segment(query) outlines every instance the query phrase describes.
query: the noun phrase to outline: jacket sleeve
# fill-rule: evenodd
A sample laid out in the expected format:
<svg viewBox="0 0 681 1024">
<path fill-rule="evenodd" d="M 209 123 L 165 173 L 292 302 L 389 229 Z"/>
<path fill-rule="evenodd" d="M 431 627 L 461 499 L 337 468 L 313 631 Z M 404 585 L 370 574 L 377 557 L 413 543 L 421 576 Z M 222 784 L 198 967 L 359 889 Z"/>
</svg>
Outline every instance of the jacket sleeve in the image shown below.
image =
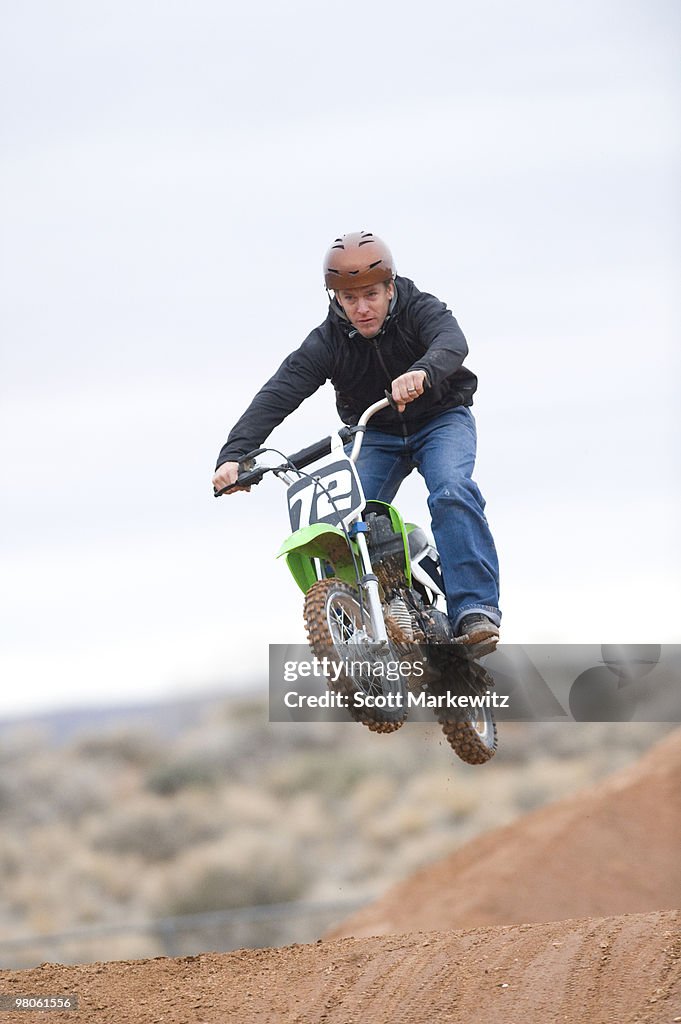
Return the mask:
<svg viewBox="0 0 681 1024">
<path fill-rule="evenodd" d="M 468 352 L 468 346 L 464 335 L 456 320 L 446 305 L 434 296 L 426 293 L 420 293 L 415 300 L 411 310 L 413 326 L 421 342 L 427 346 L 427 351 L 409 368 L 425 370 L 428 376 L 430 385 L 435 387 L 459 370 Z"/>
<path fill-rule="evenodd" d="M 260 390 L 232 429 L 225 444 L 219 454 L 215 469 L 227 461 L 236 462 L 243 458 L 248 452 L 260 447 L 273 430 L 308 397 L 312 395 L 331 375 L 333 362 L 330 347 L 325 341 L 320 327 L 310 334 L 299 348 L 288 356 L 275 373 Z"/>
</svg>

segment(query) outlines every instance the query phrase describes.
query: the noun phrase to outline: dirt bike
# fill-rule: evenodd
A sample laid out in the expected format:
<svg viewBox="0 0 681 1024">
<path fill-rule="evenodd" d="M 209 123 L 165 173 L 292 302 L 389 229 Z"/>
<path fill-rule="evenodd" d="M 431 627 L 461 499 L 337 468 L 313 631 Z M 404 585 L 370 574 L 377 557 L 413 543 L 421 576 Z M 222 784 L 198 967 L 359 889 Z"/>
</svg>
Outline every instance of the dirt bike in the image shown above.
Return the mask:
<svg viewBox="0 0 681 1024">
<path fill-rule="evenodd" d="M 438 553 L 421 527 L 404 522 L 394 505 L 365 499 L 356 465 L 367 424 L 374 414 L 394 403 L 386 391 L 386 397 L 367 408 L 354 427 L 343 426 L 337 433 L 289 456 L 263 446 L 242 459 L 236 484 L 216 494 L 259 483 L 268 472 L 285 482 L 292 534 L 284 541 L 276 557 L 285 557 L 293 578 L 304 594 L 304 619 L 310 648 L 316 657 L 341 666 L 326 682 L 346 698 L 349 715 L 375 732 L 393 732 L 403 724 L 412 705 L 431 706 L 450 745 L 461 759 L 474 765 L 488 761 L 496 751 L 497 733 L 493 710 L 484 700 L 494 681 L 455 638 L 448 618 L 438 605 L 445 597 Z M 274 467 L 256 463 L 257 457 L 271 451 L 285 460 Z M 453 693 L 462 703 L 452 715 Z M 303 472 L 314 463 L 314 472 Z"/>
</svg>

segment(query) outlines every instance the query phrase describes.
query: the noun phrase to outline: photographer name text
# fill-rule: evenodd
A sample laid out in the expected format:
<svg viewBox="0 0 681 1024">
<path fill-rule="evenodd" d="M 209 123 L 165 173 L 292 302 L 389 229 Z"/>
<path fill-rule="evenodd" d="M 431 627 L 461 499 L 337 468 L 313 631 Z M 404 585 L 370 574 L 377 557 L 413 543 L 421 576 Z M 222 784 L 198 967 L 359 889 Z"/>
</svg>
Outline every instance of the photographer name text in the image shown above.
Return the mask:
<svg viewBox="0 0 681 1024">
<path fill-rule="evenodd" d="M 438 694 L 429 693 L 425 691 L 400 693 L 374 694 L 357 691 L 345 693 L 332 690 L 319 694 L 309 694 L 291 690 L 284 693 L 284 703 L 287 708 L 361 708 L 365 707 L 398 709 L 419 707 L 426 708 L 473 709 L 488 708 L 508 708 L 509 696 L 495 693 L 475 694 L 458 694 L 454 693 Z"/>
</svg>

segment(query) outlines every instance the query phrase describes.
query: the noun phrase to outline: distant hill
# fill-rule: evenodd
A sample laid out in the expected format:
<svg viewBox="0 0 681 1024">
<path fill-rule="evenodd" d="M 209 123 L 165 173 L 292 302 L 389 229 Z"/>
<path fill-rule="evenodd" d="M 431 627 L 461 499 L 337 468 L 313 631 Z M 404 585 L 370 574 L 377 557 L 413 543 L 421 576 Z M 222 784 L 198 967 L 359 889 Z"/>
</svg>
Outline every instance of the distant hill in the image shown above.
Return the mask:
<svg viewBox="0 0 681 1024">
<path fill-rule="evenodd" d="M 252 689 L 239 692 L 232 690 L 206 692 L 197 696 L 170 700 L 161 699 L 151 702 L 118 705 L 108 704 L 67 708 L 35 715 L 0 719 L 0 744 L 8 734 L 26 730 L 40 732 L 50 746 L 63 746 L 84 733 L 101 733 L 131 726 L 138 730 L 147 730 L 165 738 L 171 738 L 185 732 L 200 723 L 213 709 L 221 707 L 227 702 L 245 701 L 262 703 L 263 699 L 257 695 L 265 692 L 265 682 L 257 691 Z"/>
</svg>

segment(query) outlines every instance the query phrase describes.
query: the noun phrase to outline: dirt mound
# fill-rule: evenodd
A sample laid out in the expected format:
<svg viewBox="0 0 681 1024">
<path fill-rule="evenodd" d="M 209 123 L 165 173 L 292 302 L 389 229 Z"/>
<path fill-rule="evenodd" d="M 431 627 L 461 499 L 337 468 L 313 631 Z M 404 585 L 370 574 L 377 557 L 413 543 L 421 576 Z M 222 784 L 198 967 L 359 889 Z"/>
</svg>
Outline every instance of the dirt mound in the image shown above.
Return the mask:
<svg viewBox="0 0 681 1024">
<path fill-rule="evenodd" d="M 537 922 L 592 916 L 605 916 L 681 907 L 681 731 L 676 730 L 634 765 L 593 787 L 534 812 L 505 827 L 476 838 L 449 857 L 423 869 L 389 890 L 386 895 L 333 930 L 329 937 L 374 935 L 408 931 L 475 927 L 480 925 Z"/>
<path fill-rule="evenodd" d="M 165 959 L 71 966 L 47 964 L 35 969 L 0 974 L 0 992 L 49 995 L 72 993 L 79 997 L 79 1011 L 58 1014 L 62 1024 L 224 1024 L 229 1021 L 245 1024 L 358 1024 L 362 1023 L 429 1024 L 433 1021 L 472 1024 L 488 1024 L 492 1021 L 584 1023 L 667 1024 L 681 1019 L 681 912 L 661 912 L 596 920 L 579 920 L 446 932 L 322 942 L 310 945 Z M 5 1024 L 45 1024 L 46 1013 L 11 1013 L 1 1015 Z"/>
</svg>

